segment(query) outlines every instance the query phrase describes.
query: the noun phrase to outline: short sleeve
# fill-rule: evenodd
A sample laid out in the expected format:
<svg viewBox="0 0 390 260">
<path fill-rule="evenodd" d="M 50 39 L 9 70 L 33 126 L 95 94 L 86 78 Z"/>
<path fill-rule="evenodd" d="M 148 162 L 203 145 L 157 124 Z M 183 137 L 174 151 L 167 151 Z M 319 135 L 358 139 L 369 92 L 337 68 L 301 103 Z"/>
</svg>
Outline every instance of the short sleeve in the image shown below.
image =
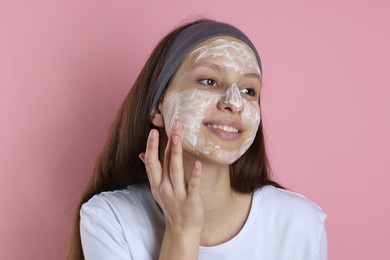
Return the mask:
<svg viewBox="0 0 390 260">
<path fill-rule="evenodd" d="M 328 249 L 327 242 L 327 236 L 325 227 L 324 225 L 321 235 L 320 240 L 319 249 L 318 253 L 313 260 L 327 260 L 327 253 Z"/>
<path fill-rule="evenodd" d="M 88 207 L 88 205 L 83 205 L 80 211 L 80 232 L 83 251 L 86 260 L 114 259 L 119 260 L 125 259 L 127 260 L 132 259 L 125 240 L 123 233 L 119 224 L 115 219 L 115 218 L 104 212 L 92 207 Z"/>
</svg>

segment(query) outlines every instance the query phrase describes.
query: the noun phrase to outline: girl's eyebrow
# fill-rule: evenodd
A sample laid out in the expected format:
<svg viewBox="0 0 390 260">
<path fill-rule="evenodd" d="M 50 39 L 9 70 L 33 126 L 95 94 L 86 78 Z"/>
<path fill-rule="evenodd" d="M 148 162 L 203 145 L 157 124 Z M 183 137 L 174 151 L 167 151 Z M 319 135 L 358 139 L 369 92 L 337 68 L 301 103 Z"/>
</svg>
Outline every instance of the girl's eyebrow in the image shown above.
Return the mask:
<svg viewBox="0 0 390 260">
<path fill-rule="evenodd" d="M 196 68 L 204 66 L 216 71 L 221 72 L 225 72 L 226 70 L 226 68 L 217 64 L 205 61 L 202 61 L 197 63 L 192 66 L 191 65 L 191 70 L 196 69 Z M 261 76 L 257 73 L 246 73 L 245 72 L 244 77 L 255 78 L 261 81 Z"/>
<path fill-rule="evenodd" d="M 243 75 L 246 77 L 255 78 L 256 78 L 260 80 L 261 80 L 261 78 L 259 74 L 257 73 L 247 73 Z"/>
<path fill-rule="evenodd" d="M 219 72 L 222 72 L 226 71 L 225 67 L 218 65 L 219 64 L 211 63 L 206 61 L 203 61 L 199 62 L 195 64 L 190 68 L 193 69 L 203 66 L 205 66 L 211 68 L 213 70 L 215 70 Z"/>
</svg>

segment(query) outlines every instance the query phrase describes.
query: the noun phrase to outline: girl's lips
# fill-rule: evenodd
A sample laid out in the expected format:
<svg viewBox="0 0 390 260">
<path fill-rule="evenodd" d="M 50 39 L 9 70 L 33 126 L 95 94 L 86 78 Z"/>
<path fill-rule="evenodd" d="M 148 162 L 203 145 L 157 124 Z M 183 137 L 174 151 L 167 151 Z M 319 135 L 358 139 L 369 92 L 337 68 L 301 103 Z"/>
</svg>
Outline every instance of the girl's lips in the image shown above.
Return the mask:
<svg viewBox="0 0 390 260">
<path fill-rule="evenodd" d="M 234 121 L 226 120 L 219 120 L 217 121 L 212 121 L 205 123 L 205 125 L 208 129 L 210 131 L 222 139 L 228 141 L 233 141 L 238 140 L 241 136 L 242 128 L 241 124 Z"/>
</svg>

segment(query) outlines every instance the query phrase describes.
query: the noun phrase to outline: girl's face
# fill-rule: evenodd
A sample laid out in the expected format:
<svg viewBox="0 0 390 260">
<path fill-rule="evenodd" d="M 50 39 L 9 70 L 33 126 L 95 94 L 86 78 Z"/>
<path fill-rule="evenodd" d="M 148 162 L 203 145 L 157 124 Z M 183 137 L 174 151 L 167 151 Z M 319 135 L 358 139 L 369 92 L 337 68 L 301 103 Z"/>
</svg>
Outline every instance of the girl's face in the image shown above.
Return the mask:
<svg viewBox="0 0 390 260">
<path fill-rule="evenodd" d="M 202 42 L 191 51 L 183 61 L 172 81 L 165 95 L 160 108 L 164 121 L 166 133 L 169 137 L 175 119 L 180 119 L 184 128 L 182 141 L 184 151 L 192 153 L 201 158 L 224 164 L 230 164 L 236 161 L 251 145 L 255 137 L 260 121 L 259 95 L 261 84 L 261 74 L 256 58 L 252 50 L 244 43 L 236 38 L 228 37 L 215 37 Z"/>
</svg>

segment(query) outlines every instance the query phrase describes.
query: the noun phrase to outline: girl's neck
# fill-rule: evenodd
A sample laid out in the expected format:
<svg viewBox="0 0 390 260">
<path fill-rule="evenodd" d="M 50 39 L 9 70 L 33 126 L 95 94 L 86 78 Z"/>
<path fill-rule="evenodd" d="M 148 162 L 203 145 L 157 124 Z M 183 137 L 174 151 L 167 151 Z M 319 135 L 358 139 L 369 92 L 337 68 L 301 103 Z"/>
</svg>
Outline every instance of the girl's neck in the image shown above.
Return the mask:
<svg viewBox="0 0 390 260">
<path fill-rule="evenodd" d="M 183 168 L 187 184 L 192 171 L 195 161 L 200 160 L 202 164 L 201 183 L 200 190 L 205 214 L 204 225 L 201 236 L 201 245 L 206 246 L 216 245 L 227 241 L 236 235 L 244 225 L 250 211 L 252 196 L 251 194 L 242 194 L 232 189 L 230 181 L 229 165 L 223 165 L 211 160 L 207 160 L 207 158 L 201 159 L 191 153 L 183 151 Z M 162 139 L 160 142 L 160 161 L 164 162 L 164 153 L 167 140 Z"/>
<path fill-rule="evenodd" d="M 200 190 L 201 194 L 204 199 L 203 204 L 204 202 L 205 208 L 210 203 L 214 204 L 214 202 L 218 204 L 222 202 L 228 202 L 231 198 L 233 191 L 230 182 L 229 165 L 225 165 L 217 163 L 213 161 L 205 159 L 200 159 L 191 154 L 183 152 L 183 164 L 186 182 L 188 182 L 195 160 L 200 160 L 202 164 L 201 185 Z"/>
<path fill-rule="evenodd" d="M 201 159 L 202 165 L 201 188 L 200 188 L 205 215 L 204 224 L 201 236 L 201 246 L 214 246 L 226 242 L 235 236 L 243 227 L 249 214 L 252 198 L 252 194 L 243 194 L 231 189 L 229 169 L 229 165 L 222 165 Z M 191 172 L 192 166 L 195 160 L 194 158 L 190 159 L 184 155 L 186 178 L 187 180 Z"/>
<path fill-rule="evenodd" d="M 239 193 L 232 189 L 230 181 L 229 165 L 224 165 L 208 160 L 200 160 L 202 162 L 202 166 L 201 185 L 200 190 L 204 207 L 206 220 L 210 218 L 216 217 L 227 210 L 235 206 L 235 204 L 241 200 L 243 194 Z M 186 182 L 188 182 L 195 160 L 200 159 L 190 154 L 183 154 L 183 160 Z"/>
</svg>

